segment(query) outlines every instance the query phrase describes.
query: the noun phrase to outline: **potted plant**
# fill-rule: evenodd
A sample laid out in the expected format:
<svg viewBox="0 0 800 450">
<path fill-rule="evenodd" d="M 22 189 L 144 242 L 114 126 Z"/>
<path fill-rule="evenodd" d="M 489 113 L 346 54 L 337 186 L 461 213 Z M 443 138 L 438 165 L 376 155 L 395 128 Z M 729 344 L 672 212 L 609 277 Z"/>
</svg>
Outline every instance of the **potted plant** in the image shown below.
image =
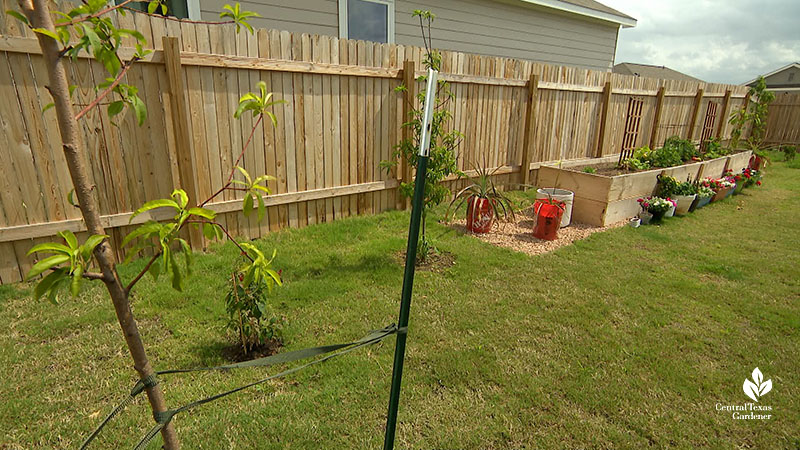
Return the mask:
<svg viewBox="0 0 800 450">
<path fill-rule="evenodd" d="M 674 198 L 676 202 L 676 209 L 675 213 L 679 215 L 683 215 L 688 213 L 693 203 L 697 196 L 697 187 L 694 183 L 686 181 L 687 182 L 681 182 L 677 184 L 673 191 Z"/>
<path fill-rule="evenodd" d="M 490 231 L 496 219 L 514 219 L 513 204 L 510 199 L 497 189 L 493 182 L 492 177 L 498 169 L 491 171 L 483 167 L 476 168 L 477 176 L 474 181 L 456 194 L 450 203 L 446 216 L 448 220 L 452 217 L 451 210 L 452 214 L 466 202 L 466 228 L 470 231 L 476 233 L 486 233 Z"/>
<path fill-rule="evenodd" d="M 675 214 L 677 205 L 677 201 L 669 197 L 666 197 L 665 200 L 666 200 L 670 203 L 670 207 L 669 208 L 665 214 L 664 217 L 673 217 Z"/>
<path fill-rule="evenodd" d="M 709 188 L 714 191 L 714 195 L 711 200 L 711 202 L 715 202 L 721 200 L 726 197 L 730 190 L 733 190 L 734 184 L 724 179 L 717 179 L 709 177 L 703 180 L 702 185 Z"/>
<path fill-rule="evenodd" d="M 745 185 L 744 181 L 744 177 L 740 174 L 733 174 L 733 171 L 730 169 L 726 169 L 724 175 L 726 179 L 735 183 L 735 186 L 732 192 L 733 194 L 738 195 L 743 189 Z"/>
<path fill-rule="evenodd" d="M 755 185 L 761 186 L 761 172 L 757 170 L 748 167 L 743 169 L 741 175 L 744 187 L 751 187 Z"/>
<path fill-rule="evenodd" d="M 659 223 L 672 205 L 672 203 L 666 199 L 655 196 L 649 196 L 651 197 L 639 198 L 638 201 L 642 209 L 652 215 L 649 223 Z"/>
<path fill-rule="evenodd" d="M 697 193 L 696 198 L 691 207 L 690 211 L 701 208 L 705 206 L 710 203 L 715 193 L 711 188 L 702 185 L 697 187 Z"/>
</svg>

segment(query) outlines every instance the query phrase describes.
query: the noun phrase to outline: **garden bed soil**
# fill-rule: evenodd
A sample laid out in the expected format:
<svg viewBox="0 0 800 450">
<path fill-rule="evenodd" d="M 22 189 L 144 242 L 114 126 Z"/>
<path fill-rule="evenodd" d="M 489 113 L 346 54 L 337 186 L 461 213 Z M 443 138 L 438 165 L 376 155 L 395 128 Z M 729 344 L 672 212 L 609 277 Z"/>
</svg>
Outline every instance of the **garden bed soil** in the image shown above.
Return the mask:
<svg viewBox="0 0 800 450">
<path fill-rule="evenodd" d="M 282 347 L 282 342 L 276 339 L 272 339 L 259 346 L 253 348 L 249 351 L 245 352 L 240 343 L 234 343 L 222 349 L 223 358 L 230 362 L 241 362 L 274 355 L 277 354 Z"/>
<path fill-rule="evenodd" d="M 559 248 L 585 238 L 592 234 L 625 225 L 624 221 L 606 226 L 596 226 L 573 222 L 570 226 L 559 229 L 556 240 L 550 241 L 538 239 L 533 236 L 533 231 L 535 215 L 532 206 L 517 213 L 517 221 L 496 223 L 489 233 L 477 234 L 469 232 L 466 228 L 466 221 L 463 219 L 453 222 L 452 226 L 462 233 L 471 235 L 488 243 L 532 255 L 537 255 L 551 252 Z"/>
<path fill-rule="evenodd" d="M 452 253 L 444 251 L 432 251 L 425 261 L 416 265 L 416 270 L 433 272 L 435 273 L 439 273 L 455 265 L 455 257 Z M 399 264 L 404 265 L 406 257 L 406 251 L 401 251 L 396 253 L 396 258 Z"/>
</svg>

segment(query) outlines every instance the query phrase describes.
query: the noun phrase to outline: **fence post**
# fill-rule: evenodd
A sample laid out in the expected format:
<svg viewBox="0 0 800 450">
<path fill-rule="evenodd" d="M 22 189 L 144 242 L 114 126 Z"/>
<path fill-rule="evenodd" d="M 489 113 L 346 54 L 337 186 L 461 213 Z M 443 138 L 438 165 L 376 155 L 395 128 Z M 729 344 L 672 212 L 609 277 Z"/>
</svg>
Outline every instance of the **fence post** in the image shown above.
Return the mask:
<svg viewBox="0 0 800 450">
<path fill-rule="evenodd" d="M 722 106 L 722 110 L 720 114 L 721 120 L 718 127 L 716 135 L 716 139 L 721 139 L 724 133 L 725 128 L 728 122 L 727 118 L 728 114 L 729 105 L 732 92 L 729 88 L 724 95 Z"/>
<path fill-rule="evenodd" d="M 405 60 L 403 64 L 403 83 L 406 88 L 404 93 L 403 112 L 401 123 L 408 121 L 412 110 L 416 104 L 416 63 L 412 60 Z M 408 183 L 412 180 L 411 166 L 405 160 L 401 155 L 398 162 L 397 178 L 399 182 Z M 410 204 L 410 199 L 404 198 L 399 187 L 398 187 L 396 203 L 396 208 L 399 210 L 407 209 Z M 402 140 L 413 140 L 413 129 L 409 127 L 402 127 Z"/>
<path fill-rule="evenodd" d="M 523 186 L 529 184 L 530 178 L 530 166 L 532 158 L 533 148 L 536 135 L 536 119 L 538 96 L 538 89 L 539 75 L 532 72 L 528 84 L 528 103 L 526 109 L 525 122 L 525 131 L 522 152 L 522 160 L 520 170 L 520 182 Z"/>
<path fill-rule="evenodd" d="M 697 119 L 699 115 L 699 111 L 701 106 L 704 93 L 704 91 L 702 88 L 698 88 L 695 98 L 693 107 L 692 114 L 687 133 L 686 139 L 693 140 L 694 136 L 694 130 Z"/>
<path fill-rule="evenodd" d="M 602 158 L 605 138 L 606 128 L 608 121 L 608 115 L 612 90 L 610 81 L 605 83 L 602 95 L 602 101 L 603 103 L 600 121 L 599 134 L 595 151 L 595 158 Z"/>
<path fill-rule="evenodd" d="M 662 85 L 659 89 L 657 94 L 657 98 L 656 105 L 649 144 L 649 148 L 654 149 L 657 141 L 657 132 L 660 122 L 664 99 L 665 91 L 665 86 Z"/>
<path fill-rule="evenodd" d="M 179 178 L 175 184 L 186 191 L 189 199 L 189 206 L 196 205 L 198 201 L 197 186 L 189 125 L 187 98 L 181 62 L 179 38 L 166 36 L 162 38 L 165 65 L 167 74 L 173 132 L 176 149 Z M 189 243 L 194 250 L 203 247 L 203 236 L 199 229 L 189 226 Z"/>
</svg>

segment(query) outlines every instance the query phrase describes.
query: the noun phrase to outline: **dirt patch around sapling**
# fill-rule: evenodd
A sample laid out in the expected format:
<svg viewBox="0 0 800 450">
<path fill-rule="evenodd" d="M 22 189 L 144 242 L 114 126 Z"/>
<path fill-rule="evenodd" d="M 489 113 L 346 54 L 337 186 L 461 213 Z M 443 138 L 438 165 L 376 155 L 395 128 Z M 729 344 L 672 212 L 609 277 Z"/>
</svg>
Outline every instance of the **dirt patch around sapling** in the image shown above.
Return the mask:
<svg viewBox="0 0 800 450">
<path fill-rule="evenodd" d="M 452 226 L 460 232 L 470 235 L 489 243 L 531 255 L 537 255 L 551 252 L 559 248 L 570 244 L 578 240 L 584 239 L 592 234 L 625 225 L 626 220 L 604 227 L 573 223 L 569 227 L 560 228 L 557 234 L 557 239 L 552 241 L 538 239 L 533 236 L 533 231 L 535 220 L 533 205 L 516 213 L 516 222 L 506 222 L 496 223 L 489 233 L 481 234 L 472 233 L 466 229 L 466 223 L 465 219 L 454 221 Z"/>
<path fill-rule="evenodd" d="M 274 355 L 277 354 L 282 347 L 282 342 L 276 339 L 272 339 L 259 346 L 252 348 L 246 353 L 240 343 L 233 343 L 223 348 L 222 353 L 224 360 L 231 362 L 241 362 Z"/>
<path fill-rule="evenodd" d="M 425 261 L 416 265 L 416 270 L 439 273 L 455 265 L 455 255 L 449 252 L 436 250 L 431 252 Z M 395 254 L 396 259 L 399 264 L 404 265 L 406 257 L 406 251 L 400 251 Z"/>
</svg>

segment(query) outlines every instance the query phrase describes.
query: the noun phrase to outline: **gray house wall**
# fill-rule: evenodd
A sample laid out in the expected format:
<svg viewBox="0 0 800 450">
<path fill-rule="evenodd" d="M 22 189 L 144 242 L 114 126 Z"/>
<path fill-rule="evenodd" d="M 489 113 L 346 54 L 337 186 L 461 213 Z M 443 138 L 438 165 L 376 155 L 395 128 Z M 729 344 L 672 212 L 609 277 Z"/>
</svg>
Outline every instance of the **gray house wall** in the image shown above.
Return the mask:
<svg viewBox="0 0 800 450">
<path fill-rule="evenodd" d="M 606 71 L 611 70 L 615 54 L 619 25 L 570 13 L 560 12 L 543 7 L 488 0 L 395 0 L 395 43 L 422 46 L 418 23 L 411 15 L 414 9 L 429 9 L 437 15 L 433 31 L 434 46 L 441 49 L 532 60 L 553 64 L 577 66 Z M 250 20 L 255 27 L 285 30 L 293 32 L 339 36 L 338 0 L 250 0 L 242 2 L 242 8 L 260 13 L 262 17 Z M 200 0 L 201 19 L 215 20 L 226 0 Z"/>
</svg>

